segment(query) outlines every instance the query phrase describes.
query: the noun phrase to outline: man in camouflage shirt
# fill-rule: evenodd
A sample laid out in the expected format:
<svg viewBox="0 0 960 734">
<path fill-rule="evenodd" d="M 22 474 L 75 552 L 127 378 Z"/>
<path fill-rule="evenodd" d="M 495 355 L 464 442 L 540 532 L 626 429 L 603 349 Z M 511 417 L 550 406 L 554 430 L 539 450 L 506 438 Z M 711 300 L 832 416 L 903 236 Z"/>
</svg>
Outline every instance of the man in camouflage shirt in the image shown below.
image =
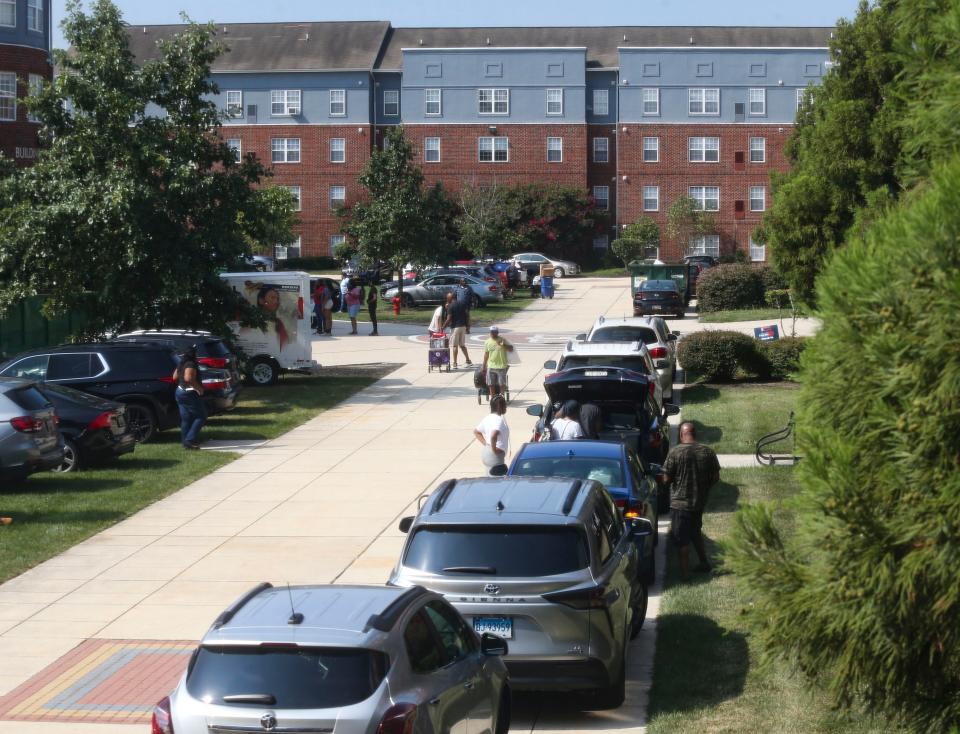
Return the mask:
<svg viewBox="0 0 960 734">
<path fill-rule="evenodd" d="M 686 422 L 680 425 L 680 444 L 671 449 L 664 463 L 661 481 L 670 486 L 671 537 L 678 549 L 681 577 L 686 580 L 689 574 L 689 547 L 692 542 L 701 563 L 693 571 L 707 572 L 711 570 L 704 544 L 702 533 L 702 516 L 710 488 L 719 480 L 719 463 L 716 453 L 708 447 L 697 443 L 694 424 Z"/>
</svg>

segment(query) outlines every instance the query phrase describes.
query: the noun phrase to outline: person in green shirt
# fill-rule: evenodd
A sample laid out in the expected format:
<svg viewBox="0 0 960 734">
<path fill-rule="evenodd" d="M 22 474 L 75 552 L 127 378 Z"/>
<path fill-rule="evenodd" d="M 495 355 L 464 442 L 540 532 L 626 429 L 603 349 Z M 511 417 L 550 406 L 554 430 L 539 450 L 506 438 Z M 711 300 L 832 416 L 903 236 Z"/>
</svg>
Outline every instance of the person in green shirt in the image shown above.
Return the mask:
<svg viewBox="0 0 960 734">
<path fill-rule="evenodd" d="M 499 336 L 499 329 L 496 325 L 489 327 L 490 335 L 484 345 L 484 357 L 482 371 L 486 373 L 486 379 L 488 386 L 490 397 L 505 391 L 506 387 L 506 376 L 508 365 L 507 352 L 514 350 L 514 346 Z"/>
</svg>

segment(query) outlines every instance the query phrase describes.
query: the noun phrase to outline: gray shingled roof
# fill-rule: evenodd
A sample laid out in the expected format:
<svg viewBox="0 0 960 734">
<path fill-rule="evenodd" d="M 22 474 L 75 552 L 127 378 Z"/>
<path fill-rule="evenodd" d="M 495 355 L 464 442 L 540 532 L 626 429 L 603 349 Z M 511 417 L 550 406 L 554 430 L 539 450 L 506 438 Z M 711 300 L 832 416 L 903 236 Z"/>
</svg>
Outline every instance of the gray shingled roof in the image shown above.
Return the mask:
<svg viewBox="0 0 960 734">
<path fill-rule="evenodd" d="M 827 47 L 833 27 L 783 27 L 608 26 L 604 27 L 501 27 L 475 28 L 392 28 L 376 68 L 391 70 L 402 68 L 402 48 L 452 48 L 494 46 L 505 47 L 587 47 L 587 68 L 618 67 L 618 47 L 638 46 L 645 47 L 679 46 L 690 47 Z"/>
<path fill-rule="evenodd" d="M 218 59 L 212 67 L 218 71 L 372 69 L 390 25 L 388 21 L 361 21 L 357 22 L 332 22 L 217 24 L 217 38 L 231 49 Z M 184 25 L 131 25 L 129 29 L 130 49 L 138 61 L 155 57 L 156 42 L 183 30 Z"/>
</svg>

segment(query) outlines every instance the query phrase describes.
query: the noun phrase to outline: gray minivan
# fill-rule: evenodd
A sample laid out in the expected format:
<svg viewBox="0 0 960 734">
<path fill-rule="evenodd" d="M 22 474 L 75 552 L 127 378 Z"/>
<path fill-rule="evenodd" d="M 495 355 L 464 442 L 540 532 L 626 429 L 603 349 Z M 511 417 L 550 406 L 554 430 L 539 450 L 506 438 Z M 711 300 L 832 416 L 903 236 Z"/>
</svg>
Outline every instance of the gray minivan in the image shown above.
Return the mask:
<svg viewBox="0 0 960 734">
<path fill-rule="evenodd" d="M 64 443 L 57 428 L 54 408 L 31 380 L 13 378 L 0 378 L 0 481 L 21 481 L 32 473 L 56 468 L 64 461 Z"/>
</svg>

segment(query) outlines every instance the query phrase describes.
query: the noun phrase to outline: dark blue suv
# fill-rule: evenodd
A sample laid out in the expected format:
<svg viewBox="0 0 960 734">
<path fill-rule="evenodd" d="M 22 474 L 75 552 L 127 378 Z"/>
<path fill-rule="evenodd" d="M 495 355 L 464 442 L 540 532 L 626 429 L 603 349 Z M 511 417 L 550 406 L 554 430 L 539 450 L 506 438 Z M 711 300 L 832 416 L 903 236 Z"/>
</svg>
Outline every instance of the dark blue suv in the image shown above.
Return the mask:
<svg viewBox="0 0 960 734">
<path fill-rule="evenodd" d="M 517 453 L 508 471 L 508 476 L 586 479 L 597 481 L 605 487 L 625 519 L 642 518 L 649 520 L 654 530 L 653 535 L 633 535 L 640 561 L 639 568 L 645 582 L 653 583 L 655 572 L 654 548 L 658 542 L 657 523 L 657 491 L 653 471 L 642 462 L 635 452 L 620 441 L 586 440 L 580 439 L 525 443 Z"/>
</svg>

